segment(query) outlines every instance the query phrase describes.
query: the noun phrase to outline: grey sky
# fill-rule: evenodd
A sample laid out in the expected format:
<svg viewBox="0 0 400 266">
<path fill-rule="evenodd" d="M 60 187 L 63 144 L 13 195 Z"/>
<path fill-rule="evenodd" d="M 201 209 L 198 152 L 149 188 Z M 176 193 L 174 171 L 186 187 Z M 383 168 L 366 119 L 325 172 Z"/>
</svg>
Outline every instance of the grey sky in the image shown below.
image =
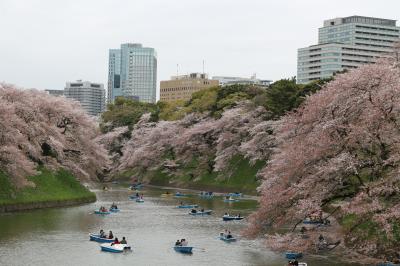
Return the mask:
<svg viewBox="0 0 400 266">
<path fill-rule="evenodd" d="M 106 84 L 107 80 L 108 48 L 118 48 L 121 43 L 130 42 L 138 42 L 156 49 L 158 54 L 158 81 L 167 79 L 176 73 L 176 64 L 179 64 L 179 73 L 198 72 L 202 71 L 202 60 L 205 59 L 205 71 L 211 75 L 223 75 L 248 76 L 256 72 L 258 77 L 275 80 L 296 75 L 296 54 L 297 48 L 317 43 L 317 28 L 321 26 L 324 19 L 342 16 L 359 15 L 396 19 L 400 18 L 400 0 L 379 1 L 375 0 L 245 0 L 75 0 L 0 0 L 0 81 L 41 89 L 62 89 L 67 80 L 83 79 Z"/>
</svg>

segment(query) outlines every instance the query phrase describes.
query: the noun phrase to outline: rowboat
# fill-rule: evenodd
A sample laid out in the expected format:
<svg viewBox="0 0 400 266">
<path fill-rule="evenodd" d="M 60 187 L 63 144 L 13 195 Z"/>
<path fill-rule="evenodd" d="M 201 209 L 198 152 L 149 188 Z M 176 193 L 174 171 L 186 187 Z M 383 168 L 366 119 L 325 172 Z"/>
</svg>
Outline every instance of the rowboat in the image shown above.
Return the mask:
<svg viewBox="0 0 400 266">
<path fill-rule="evenodd" d="M 203 211 L 198 211 L 194 213 L 195 212 L 189 212 L 190 215 L 195 215 L 193 216 L 198 215 L 210 215 L 212 212 L 212 210 L 207 210 Z"/>
<path fill-rule="evenodd" d="M 286 259 L 298 259 L 303 257 L 303 254 L 300 252 L 294 252 L 288 251 L 290 252 L 285 252 L 285 255 Z"/>
<path fill-rule="evenodd" d="M 160 197 L 169 197 L 174 195 L 171 193 L 164 193 L 160 195 L 162 196 Z"/>
<path fill-rule="evenodd" d="M 178 208 L 198 208 L 198 205 L 194 204 L 196 205 L 180 205 L 176 207 Z"/>
<path fill-rule="evenodd" d="M 110 208 L 110 212 L 119 212 L 120 210 L 121 209 L 115 208 Z"/>
<path fill-rule="evenodd" d="M 213 192 L 201 192 L 199 195 L 199 197 L 203 198 L 207 198 L 209 199 L 213 197 Z"/>
<path fill-rule="evenodd" d="M 119 244 L 105 243 L 100 245 L 102 251 L 116 253 L 120 253 L 127 250 L 131 250 L 131 247 L 126 244 Z"/>
<path fill-rule="evenodd" d="M 90 241 L 95 241 L 101 243 L 112 243 L 114 240 L 115 239 L 101 238 L 99 234 L 89 234 L 90 238 Z"/>
<path fill-rule="evenodd" d="M 235 193 L 230 193 L 223 195 L 226 197 L 241 197 L 244 195 L 242 193 L 234 192 Z"/>
<path fill-rule="evenodd" d="M 176 192 L 174 196 L 175 197 L 186 197 L 187 195 L 188 194 L 179 193 L 181 192 Z"/>
<path fill-rule="evenodd" d="M 222 217 L 223 221 L 241 220 L 245 218 L 240 216 L 235 216 L 225 215 Z"/>
<path fill-rule="evenodd" d="M 137 198 L 136 201 L 138 203 L 144 203 L 144 200 L 140 198 Z"/>
<path fill-rule="evenodd" d="M 303 221 L 303 224 L 323 224 L 323 221 L 321 220 L 313 220 L 307 219 Z"/>
<path fill-rule="evenodd" d="M 221 235 L 220 234 L 219 239 L 226 242 L 233 242 L 237 240 L 236 238 L 232 237 L 229 238 L 225 235 Z"/>
<path fill-rule="evenodd" d="M 193 247 L 187 246 L 175 246 L 173 247 L 176 252 L 184 253 L 187 254 L 191 254 L 192 252 Z"/>
<path fill-rule="evenodd" d="M 130 194 L 129 199 L 134 200 L 135 200 L 139 197 L 135 195 L 131 195 Z"/>
<path fill-rule="evenodd" d="M 230 197 L 229 198 L 225 198 L 224 201 L 225 202 L 237 202 L 240 200 Z"/>
<path fill-rule="evenodd" d="M 110 211 L 106 211 L 104 212 L 99 210 L 95 210 L 94 213 L 97 214 L 102 215 L 106 215 L 110 214 Z"/>
</svg>

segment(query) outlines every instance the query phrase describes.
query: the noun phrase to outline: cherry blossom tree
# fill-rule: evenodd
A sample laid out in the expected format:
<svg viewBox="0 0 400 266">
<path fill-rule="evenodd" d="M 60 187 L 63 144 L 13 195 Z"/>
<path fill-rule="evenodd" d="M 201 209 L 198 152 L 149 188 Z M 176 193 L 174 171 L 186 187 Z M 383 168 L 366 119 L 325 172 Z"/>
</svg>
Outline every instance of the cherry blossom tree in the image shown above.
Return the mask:
<svg viewBox="0 0 400 266">
<path fill-rule="evenodd" d="M 140 172 L 152 169 L 165 168 L 166 171 L 176 169 L 178 165 L 186 165 L 195 159 L 199 169 L 205 169 L 218 172 L 227 169 L 228 163 L 234 155 L 240 154 L 254 162 L 268 157 L 274 145 L 272 135 L 274 123 L 263 124 L 268 113 L 263 107 L 258 107 L 248 101 L 244 101 L 237 104 L 235 108 L 225 110 L 220 118 L 213 118 L 206 114 L 192 113 L 177 121 L 169 121 L 149 122 L 149 117 L 143 117 L 134 127 L 131 138 L 122 149 L 122 155 L 117 172 L 134 168 Z M 268 128 L 267 136 L 264 140 L 264 128 Z M 224 171 L 224 178 L 229 178 L 229 172 Z"/>
<path fill-rule="evenodd" d="M 400 118 L 400 70 L 393 60 L 383 60 L 376 64 L 366 65 L 338 76 L 320 91 L 308 97 L 300 108 L 282 118 L 276 131 L 277 146 L 266 167 L 260 172 L 263 182 L 259 189 L 262 195 L 259 209 L 250 219 L 251 225 L 247 231 L 249 235 L 265 234 L 271 226 L 277 228 L 286 225 L 294 225 L 315 213 L 322 212 L 324 216 L 331 215 L 339 220 L 354 215 L 350 231 L 343 230 L 337 237 L 343 237 L 349 246 L 366 255 L 380 256 L 385 254 L 398 243 L 395 233 L 396 226 L 400 223 L 399 208 Z M 377 235 L 372 241 L 365 241 L 365 245 L 349 240 L 357 238 L 355 233 L 364 222 L 371 222 L 385 231 L 388 241 L 382 242 Z M 283 235 L 279 243 L 288 243 L 287 238 L 294 239 L 293 234 Z M 291 246 L 284 244 L 279 248 L 284 249 Z M 332 226 L 332 230 L 338 229 Z"/>
<path fill-rule="evenodd" d="M 27 181 L 26 176 L 35 174 L 38 165 L 43 165 L 48 168 L 55 169 L 62 167 L 68 169 L 80 178 L 96 178 L 102 175 L 103 168 L 107 166 L 108 160 L 106 150 L 92 140 L 99 134 L 94 120 L 84 113 L 78 103 L 67 100 L 62 97 L 56 97 L 34 90 L 23 90 L 8 84 L 0 84 L 0 169 L 9 175 L 12 182 L 17 188 L 33 184 Z"/>
</svg>

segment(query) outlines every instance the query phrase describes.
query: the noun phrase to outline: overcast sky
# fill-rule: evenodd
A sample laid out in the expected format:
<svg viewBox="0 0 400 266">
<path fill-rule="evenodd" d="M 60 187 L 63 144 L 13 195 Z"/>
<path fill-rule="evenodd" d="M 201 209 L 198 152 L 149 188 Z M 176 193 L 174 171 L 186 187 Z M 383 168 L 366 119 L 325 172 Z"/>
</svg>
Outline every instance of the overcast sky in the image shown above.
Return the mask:
<svg viewBox="0 0 400 266">
<path fill-rule="evenodd" d="M 107 84 L 108 48 L 119 48 L 121 43 L 136 42 L 156 49 L 158 54 L 158 81 L 167 79 L 176 73 L 176 65 L 179 64 L 179 73 L 202 72 L 202 61 L 205 60 L 205 70 L 210 76 L 223 75 L 248 77 L 254 73 L 260 78 L 276 80 L 296 75 L 296 52 L 298 48 L 317 43 L 317 30 L 322 24 L 324 19 L 343 16 L 360 15 L 396 19 L 400 18 L 400 0 L 328 0 L 169 0 L 0 0 L 0 80 L 25 87 L 41 89 L 62 89 L 66 81 L 81 79 Z"/>
</svg>

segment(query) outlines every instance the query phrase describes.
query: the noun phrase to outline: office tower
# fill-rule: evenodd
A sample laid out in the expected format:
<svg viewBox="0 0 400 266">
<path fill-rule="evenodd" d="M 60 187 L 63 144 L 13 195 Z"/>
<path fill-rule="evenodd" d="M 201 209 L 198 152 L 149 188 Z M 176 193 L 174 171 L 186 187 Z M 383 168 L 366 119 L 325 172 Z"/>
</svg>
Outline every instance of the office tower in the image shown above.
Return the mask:
<svg viewBox="0 0 400 266">
<path fill-rule="evenodd" d="M 122 44 L 120 49 L 109 49 L 109 67 L 108 90 L 108 102 L 113 102 L 115 98 L 121 96 L 127 98 L 136 99 L 143 102 L 156 103 L 157 81 L 157 56 L 154 48 L 144 47 L 140 44 L 136 43 L 129 43 L 125 44 Z"/>
<path fill-rule="evenodd" d="M 194 92 L 219 85 L 218 80 L 209 80 L 207 74 L 201 73 L 193 73 L 186 75 L 172 76 L 171 80 L 161 81 L 160 84 L 160 101 L 168 102 L 172 101 L 181 100 L 189 100 Z"/>
<path fill-rule="evenodd" d="M 386 56 L 390 53 L 395 42 L 399 41 L 400 33 L 400 29 L 396 24 L 396 20 L 357 16 L 331 19 L 324 21 L 324 25 L 319 30 L 318 44 L 303 48 L 298 49 L 297 78 L 297 83 L 307 83 L 314 80 L 331 77 L 336 72 L 354 68 L 367 63 L 374 63 L 380 57 Z"/>
<path fill-rule="evenodd" d="M 75 82 L 67 82 L 64 91 L 64 97 L 75 100 L 80 102 L 80 103 L 83 108 L 89 115 L 96 116 L 102 113 L 105 109 L 105 95 L 104 84 L 94 83 L 87 81 L 78 80 Z"/>
</svg>

